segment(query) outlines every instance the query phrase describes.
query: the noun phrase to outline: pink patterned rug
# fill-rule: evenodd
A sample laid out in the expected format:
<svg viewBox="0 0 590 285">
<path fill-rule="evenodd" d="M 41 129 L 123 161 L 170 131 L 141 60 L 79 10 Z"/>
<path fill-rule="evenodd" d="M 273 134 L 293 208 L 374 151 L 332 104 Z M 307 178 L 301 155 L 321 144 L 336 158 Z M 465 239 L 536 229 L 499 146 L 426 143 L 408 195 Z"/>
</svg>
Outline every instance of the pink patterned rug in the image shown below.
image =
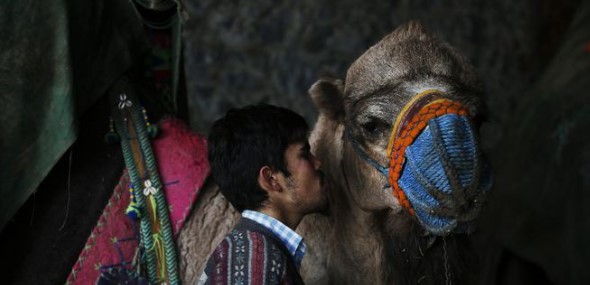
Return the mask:
<svg viewBox="0 0 590 285">
<path fill-rule="evenodd" d="M 183 121 L 173 118 L 166 118 L 159 123 L 160 136 L 151 143 L 158 165 L 158 169 L 170 210 L 170 217 L 174 235 L 178 234 L 210 171 L 207 159 L 207 147 L 205 138 L 190 130 Z M 125 169 L 109 201 L 86 243 L 65 284 L 95 284 L 102 273 L 111 270 L 132 270 L 132 264 L 138 252 L 137 228 L 134 221 L 127 217 L 125 211 L 129 203 L 129 177 Z"/>
</svg>

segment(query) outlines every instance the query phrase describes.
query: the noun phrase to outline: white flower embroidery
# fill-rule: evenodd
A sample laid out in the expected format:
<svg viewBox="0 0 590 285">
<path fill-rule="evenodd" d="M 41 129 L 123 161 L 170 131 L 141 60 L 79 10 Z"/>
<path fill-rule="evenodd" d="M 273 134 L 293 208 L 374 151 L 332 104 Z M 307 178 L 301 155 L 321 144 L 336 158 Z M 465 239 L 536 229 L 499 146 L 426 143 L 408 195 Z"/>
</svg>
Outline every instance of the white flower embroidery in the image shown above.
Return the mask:
<svg viewBox="0 0 590 285">
<path fill-rule="evenodd" d="M 236 265 L 235 268 L 236 272 L 233 274 L 236 276 L 244 276 L 244 266 L 243 264 L 241 265 Z"/>
<path fill-rule="evenodd" d="M 144 183 L 145 189 L 144 187 L 143 194 L 146 196 L 153 195 L 157 193 L 159 191 L 154 187 L 153 187 L 151 182 L 148 178 L 148 180 L 145 180 Z"/>
<path fill-rule="evenodd" d="M 128 99 L 125 93 L 121 93 L 119 97 L 120 101 L 118 105 L 119 109 L 124 109 L 126 107 L 130 107 L 132 106 L 132 102 L 129 100 Z"/>
<path fill-rule="evenodd" d="M 276 273 L 278 273 L 279 269 L 279 264 L 276 264 L 278 263 L 274 260 L 272 260 L 271 272 Z"/>
</svg>

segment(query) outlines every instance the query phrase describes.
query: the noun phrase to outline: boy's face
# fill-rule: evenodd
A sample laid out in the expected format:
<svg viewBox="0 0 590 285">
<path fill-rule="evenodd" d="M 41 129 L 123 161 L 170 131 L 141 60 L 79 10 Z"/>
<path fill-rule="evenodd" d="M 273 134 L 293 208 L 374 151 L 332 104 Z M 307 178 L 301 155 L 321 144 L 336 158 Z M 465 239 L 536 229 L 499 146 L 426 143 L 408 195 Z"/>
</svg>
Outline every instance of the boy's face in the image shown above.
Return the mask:
<svg viewBox="0 0 590 285">
<path fill-rule="evenodd" d="M 326 211 L 328 205 L 327 190 L 323 177 L 323 173 L 319 170 L 320 162 L 310 151 L 310 147 L 308 142 L 292 143 L 287 148 L 285 152 L 285 160 L 287 168 L 291 175 L 285 178 L 285 187 L 290 195 L 290 201 L 289 206 L 294 208 L 292 210 L 304 215 L 311 213 Z"/>
</svg>

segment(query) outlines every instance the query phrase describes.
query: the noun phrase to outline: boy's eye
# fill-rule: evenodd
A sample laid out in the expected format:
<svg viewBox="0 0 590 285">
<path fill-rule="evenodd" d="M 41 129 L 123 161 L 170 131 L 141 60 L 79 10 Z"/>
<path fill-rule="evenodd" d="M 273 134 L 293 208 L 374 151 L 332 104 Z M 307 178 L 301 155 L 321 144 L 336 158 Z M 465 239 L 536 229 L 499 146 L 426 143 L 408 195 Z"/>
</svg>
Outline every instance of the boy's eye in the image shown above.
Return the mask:
<svg viewBox="0 0 590 285">
<path fill-rule="evenodd" d="M 311 155 L 311 148 L 309 144 L 310 143 L 305 143 L 301 149 L 301 153 L 302 157 L 310 157 Z"/>
<path fill-rule="evenodd" d="M 301 156 L 302 158 L 309 159 L 311 156 L 311 152 L 308 150 L 303 151 L 301 152 Z"/>
</svg>

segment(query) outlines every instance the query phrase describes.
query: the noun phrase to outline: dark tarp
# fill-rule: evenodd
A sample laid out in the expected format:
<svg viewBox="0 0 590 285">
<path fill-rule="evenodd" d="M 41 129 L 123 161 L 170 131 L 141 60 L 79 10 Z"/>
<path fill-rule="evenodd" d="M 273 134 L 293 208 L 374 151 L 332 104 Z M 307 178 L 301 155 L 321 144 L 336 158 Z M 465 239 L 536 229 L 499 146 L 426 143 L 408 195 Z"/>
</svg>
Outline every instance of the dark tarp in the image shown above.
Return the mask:
<svg viewBox="0 0 590 285">
<path fill-rule="evenodd" d="M 54 165 L 76 138 L 76 119 L 106 91 L 111 83 L 133 65 L 149 48 L 140 22 L 130 2 L 113 0 L 97 1 L 68 1 L 62 0 L 44 1 L 22 0 L 18 1 L 3 1 L 0 7 L 0 161 L 0 230 L 36 188 Z"/>
</svg>

